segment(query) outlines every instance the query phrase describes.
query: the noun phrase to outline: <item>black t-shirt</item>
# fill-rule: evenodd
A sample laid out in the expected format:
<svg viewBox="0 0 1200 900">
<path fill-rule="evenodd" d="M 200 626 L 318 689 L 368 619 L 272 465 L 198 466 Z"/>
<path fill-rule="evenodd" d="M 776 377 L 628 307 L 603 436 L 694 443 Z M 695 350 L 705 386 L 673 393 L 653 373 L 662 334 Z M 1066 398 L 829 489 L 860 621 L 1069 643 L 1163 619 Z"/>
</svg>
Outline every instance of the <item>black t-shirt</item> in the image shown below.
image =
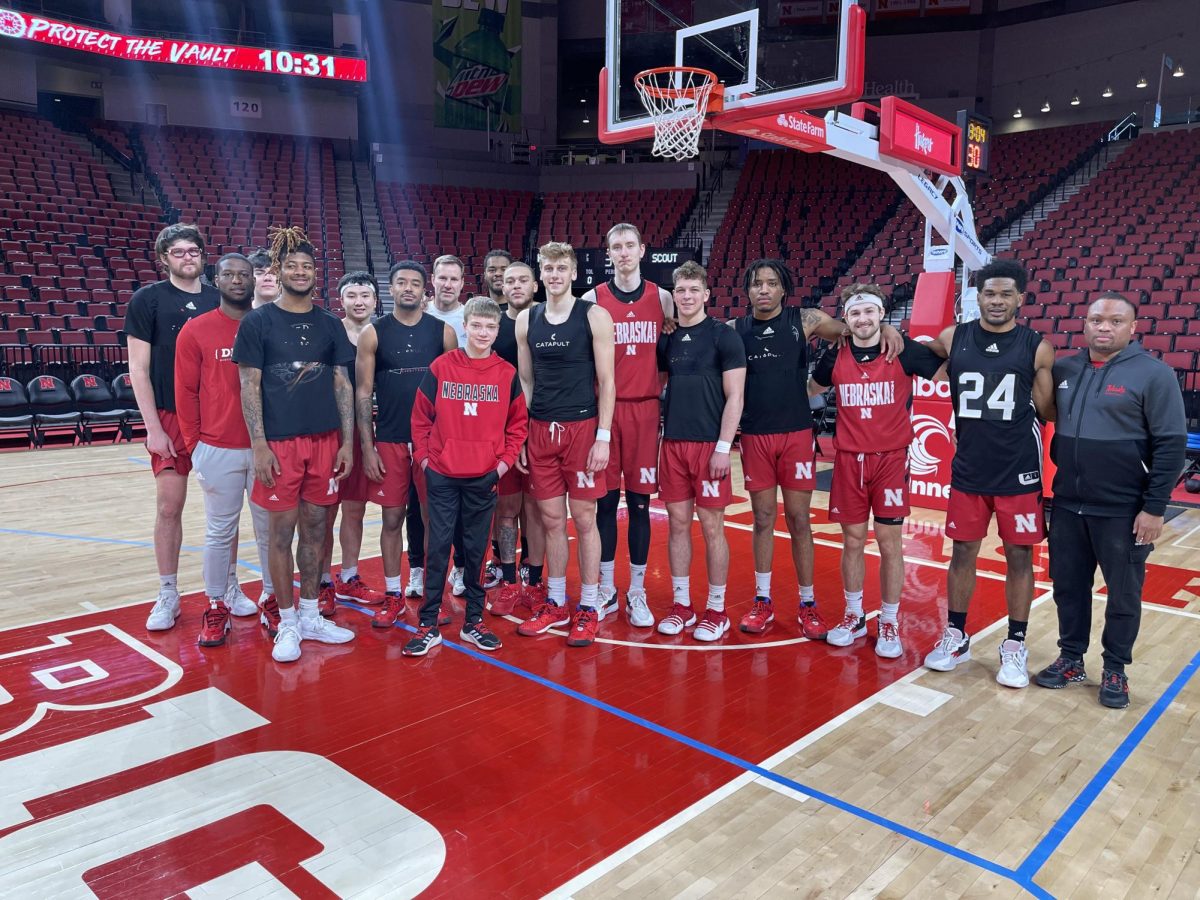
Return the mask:
<svg viewBox="0 0 1200 900">
<path fill-rule="evenodd" d="M 191 293 L 181 290 L 166 280 L 141 288 L 132 295 L 127 308 L 124 329 L 128 335 L 151 344 L 150 375 L 157 409 L 175 412 L 174 373 L 175 349 L 179 331 L 188 320 L 216 308 L 221 297 L 214 286 L 202 283 L 200 293 Z"/>
<path fill-rule="evenodd" d="M 262 370 L 262 398 L 265 435 L 270 440 L 281 440 L 303 435 L 318 434 L 339 428 L 341 423 L 333 388 L 333 368 L 354 366 L 356 353 L 339 318 L 318 306 L 305 313 L 287 312 L 275 304 L 268 304 L 246 314 L 239 327 L 233 353 L 234 362 Z"/>
<path fill-rule="evenodd" d="M 778 315 L 766 320 L 755 319 L 751 313 L 736 321 L 735 328 L 742 342 L 747 362 L 745 400 L 741 422 L 742 433 L 760 435 L 789 433 L 813 428 L 807 394 L 808 362 L 808 347 L 801 318 L 801 307 L 782 307 Z"/>
<path fill-rule="evenodd" d="M 413 406 L 416 393 L 432 362 L 444 352 L 445 323 L 433 316 L 422 315 L 415 326 L 408 326 L 390 314 L 374 322 L 377 339 L 375 366 L 375 394 L 378 405 L 375 440 L 390 443 L 411 443 L 411 423 Z"/>
<path fill-rule="evenodd" d="M 741 340 L 731 329 L 706 316 L 699 324 L 686 327 L 680 326 L 671 335 L 660 335 L 657 346 L 658 369 L 668 374 L 664 411 L 664 439 L 709 442 L 719 440 L 720 425 L 725 403 L 723 372 L 746 367 L 745 353 Z"/>
<path fill-rule="evenodd" d="M 518 354 L 515 330 L 516 320 L 505 314 L 500 318 L 498 335 L 493 345 L 493 350 L 503 359 L 515 367 L 518 367 Z"/>
<path fill-rule="evenodd" d="M 931 379 L 945 361 L 922 344 L 904 335 L 904 346 L 897 358 L 904 372 L 908 375 Z M 816 384 L 827 387 L 833 384 L 832 375 L 839 351 L 838 346 L 830 346 L 819 358 L 812 374 L 812 379 Z M 882 353 L 881 345 L 877 343 L 869 347 L 860 347 L 847 345 L 848 350 L 852 350 L 854 358 L 864 363 L 872 361 Z"/>
</svg>

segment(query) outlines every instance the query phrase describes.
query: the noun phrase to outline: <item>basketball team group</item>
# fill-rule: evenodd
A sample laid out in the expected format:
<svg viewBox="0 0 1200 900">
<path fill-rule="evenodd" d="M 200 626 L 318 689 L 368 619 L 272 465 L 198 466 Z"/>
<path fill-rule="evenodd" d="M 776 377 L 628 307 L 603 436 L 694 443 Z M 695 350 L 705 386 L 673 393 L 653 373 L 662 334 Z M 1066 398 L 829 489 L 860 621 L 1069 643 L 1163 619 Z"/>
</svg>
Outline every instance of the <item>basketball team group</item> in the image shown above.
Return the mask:
<svg viewBox="0 0 1200 900">
<path fill-rule="evenodd" d="M 750 585 L 729 585 L 725 511 L 732 501 L 731 454 L 736 440 L 753 515 L 754 600 L 738 602 L 741 632 L 762 635 L 779 616 L 795 616 L 804 637 L 843 648 L 869 636 L 867 607 L 878 607 L 873 649 L 882 658 L 902 656 L 903 540 L 914 376 L 949 381 L 957 434 L 945 534 L 953 541 L 944 629 L 924 666 L 946 672 L 971 658 L 968 616 L 980 547 L 995 517 L 1006 560 L 1007 633 L 999 646 L 996 681 L 1018 689 L 1030 683 L 1025 640 L 1034 588 L 1033 548 L 1044 539 L 1041 422 L 1057 421 L 1049 559 L 1059 623 L 1059 657 L 1035 675 L 1038 685 L 1057 689 L 1084 680 L 1096 568 L 1107 582 L 1100 702 L 1125 707 L 1146 563 L 1185 456 L 1184 403 L 1173 372 L 1134 342 L 1136 305 L 1116 292 L 1098 294 L 1083 326 L 1088 348 L 1056 360 L 1051 344 L 1017 321 L 1028 278 L 1019 262 L 996 259 L 974 274 L 981 316 L 919 344 L 885 323 L 887 296 L 875 285 L 857 283 L 840 292 L 840 321 L 815 308 L 788 305 L 793 278 L 782 260 L 756 259 L 743 273 L 743 314 L 726 323 L 710 317 L 706 269 L 692 261 L 675 268 L 670 289 L 647 282 L 640 273 L 645 247 L 637 226 L 621 222 L 606 234 L 613 278 L 576 298 L 576 257 L 570 244 L 551 241 L 538 248 L 536 268 L 498 249 L 485 257 L 481 294 L 461 303 L 466 267 L 458 257 L 395 262 L 387 275 L 393 310 L 379 317 L 376 278 L 366 271 L 346 274 L 336 288 L 343 318 L 315 304 L 318 253 L 300 228 L 274 228 L 268 250 L 221 256 L 207 282 L 205 236 L 188 223 L 163 228 L 154 250 L 168 277 L 135 293 L 126 316 L 130 371 L 156 480 L 155 550 L 161 590 L 147 621 L 149 631 L 171 630 L 182 612 L 177 575 L 189 475 L 194 468 L 206 513 L 200 646 L 224 645 L 235 617 L 256 617 L 273 641 L 274 661 L 296 662 L 305 642 L 350 643 L 356 632 L 333 621 L 340 601 L 368 609 L 373 627 L 393 629 L 417 606 L 401 653 L 420 657 L 439 644 L 454 615 L 446 590 L 466 601 L 458 637 L 489 653 L 508 640 L 560 630 L 570 647 L 589 647 L 622 614 L 630 627 L 718 643 L 732 627 L 726 592 L 749 599 Z M 844 532 L 841 566 L 844 613 L 831 625 L 817 610 L 810 508 L 816 477 L 811 396 L 828 394 L 838 406 L 828 515 Z M 649 595 L 645 585 L 654 493 L 667 510 L 671 596 Z M 239 523 L 248 496 L 263 579 L 261 599 L 248 599 L 236 580 Z M 382 592 L 366 584 L 358 569 L 367 503 L 381 507 Z M 772 583 L 779 505 L 788 531 L 797 595 Z M 879 559 L 879 597 L 864 598 L 866 546 L 872 535 Z M 628 569 L 618 590 L 618 519 L 623 501 Z M 703 553 L 706 584 L 692 591 L 693 550 Z M 340 570 L 332 573 L 334 522 L 340 504 Z M 579 596 L 568 597 L 566 573 L 575 556 Z M 401 582 L 407 530 L 409 580 Z M 810 341 L 829 343 L 811 362 Z"/>
</svg>

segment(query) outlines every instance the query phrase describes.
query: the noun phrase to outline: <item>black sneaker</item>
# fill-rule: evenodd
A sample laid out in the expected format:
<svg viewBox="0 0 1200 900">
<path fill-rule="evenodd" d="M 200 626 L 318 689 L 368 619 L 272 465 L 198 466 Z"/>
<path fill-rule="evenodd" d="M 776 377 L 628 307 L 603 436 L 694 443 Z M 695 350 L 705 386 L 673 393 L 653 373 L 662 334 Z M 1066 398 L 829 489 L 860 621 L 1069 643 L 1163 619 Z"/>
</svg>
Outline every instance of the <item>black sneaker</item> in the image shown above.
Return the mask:
<svg viewBox="0 0 1200 900">
<path fill-rule="evenodd" d="M 1037 674 L 1034 679 L 1039 686 L 1051 689 L 1060 689 L 1066 687 L 1069 683 L 1082 682 L 1086 680 L 1084 665 L 1082 660 L 1059 656 L 1055 661 Z"/>
<path fill-rule="evenodd" d="M 442 642 L 442 638 L 436 625 L 419 627 L 416 635 L 411 638 L 404 646 L 402 650 L 402 656 L 424 656 L 428 651 Z"/>
<path fill-rule="evenodd" d="M 1129 702 L 1127 678 L 1123 672 L 1104 669 L 1099 694 L 1099 700 L 1101 704 L 1109 708 L 1120 709 L 1127 707 Z"/>
<path fill-rule="evenodd" d="M 499 638 L 484 625 L 482 621 L 465 623 L 460 633 L 460 637 L 464 640 L 474 644 L 479 648 L 486 651 L 494 651 L 500 649 L 502 644 Z"/>
</svg>

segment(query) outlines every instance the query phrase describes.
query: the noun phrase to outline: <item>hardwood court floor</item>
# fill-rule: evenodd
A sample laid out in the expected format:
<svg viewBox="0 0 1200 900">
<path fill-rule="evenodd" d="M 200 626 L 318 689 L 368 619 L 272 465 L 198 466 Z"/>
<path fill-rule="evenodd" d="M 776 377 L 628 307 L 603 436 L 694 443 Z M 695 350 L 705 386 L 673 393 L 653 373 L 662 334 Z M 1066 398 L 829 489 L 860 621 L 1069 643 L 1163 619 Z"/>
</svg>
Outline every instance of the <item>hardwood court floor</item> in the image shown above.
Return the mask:
<svg viewBox="0 0 1200 900">
<path fill-rule="evenodd" d="M 358 631 L 351 646 L 309 647 L 299 664 L 277 667 L 256 624 L 238 620 L 228 647 L 200 651 L 194 643 L 201 598 L 191 594 L 175 630 L 147 635 L 142 622 L 157 588 L 151 546 L 153 486 L 141 447 L 124 446 L 0 455 L 0 551 L 7 577 L 0 581 L 0 896 L 406 896 L 425 887 L 429 896 L 966 896 L 1044 891 L 1055 896 L 1194 896 L 1200 891 L 1197 690 L 1190 678 L 1200 631 L 1200 516 L 1193 510 L 1171 522 L 1152 563 L 1129 710 L 1106 711 L 1094 700 L 1099 654 L 1091 654 L 1091 682 L 1059 692 L 1003 689 L 993 682 L 1003 609 L 1003 560 L 988 547 L 972 611 L 975 661 L 950 674 L 924 672 L 919 661 L 939 631 L 949 547 L 935 513 L 914 514 L 902 616 L 906 651 L 901 660 L 879 660 L 863 640 L 844 650 L 802 640 L 795 622 L 786 539 L 776 540 L 776 595 L 781 618 L 763 637 L 732 634 L 717 648 L 606 622 L 594 647 L 569 651 L 559 635 L 520 639 L 509 622 L 491 620 L 506 644 L 494 657 L 464 647 L 452 625 L 445 645 L 420 661 L 400 658 L 401 630 L 371 630 L 363 613 L 346 606 L 337 619 Z M 743 502 L 730 517 L 730 611 L 735 621 L 750 603 L 749 511 Z M 838 529 L 817 509 L 817 586 L 827 618 L 838 613 Z M 1054 619 L 1042 552 L 1031 632 L 1031 668 L 1054 657 Z M 198 587 L 203 505 L 196 490 L 187 509 L 180 579 L 184 591 Z M 657 525 L 647 586 L 660 615 L 669 592 L 663 523 Z M 372 523 L 363 549 L 375 553 L 378 524 Z M 378 583 L 378 561 L 362 569 Z"/>
</svg>

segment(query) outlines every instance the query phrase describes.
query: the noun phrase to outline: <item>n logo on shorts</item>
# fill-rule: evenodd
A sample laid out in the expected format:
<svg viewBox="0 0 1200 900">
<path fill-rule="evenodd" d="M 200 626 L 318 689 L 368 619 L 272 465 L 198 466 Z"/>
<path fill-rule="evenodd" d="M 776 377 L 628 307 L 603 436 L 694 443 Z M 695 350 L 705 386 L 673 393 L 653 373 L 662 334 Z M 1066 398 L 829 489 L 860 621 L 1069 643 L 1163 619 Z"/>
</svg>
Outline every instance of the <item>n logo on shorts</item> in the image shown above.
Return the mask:
<svg viewBox="0 0 1200 900">
<path fill-rule="evenodd" d="M 796 470 L 795 479 L 811 479 L 813 476 L 813 463 L 809 462 L 800 462 L 796 464 Z"/>
<path fill-rule="evenodd" d="M 720 494 L 720 483 L 717 481 L 710 481 L 704 480 L 701 482 L 702 490 L 702 497 L 718 498 Z"/>
<path fill-rule="evenodd" d="M 645 484 L 653 484 L 656 480 L 656 468 L 648 468 L 642 467 L 640 470 L 640 481 Z"/>
<path fill-rule="evenodd" d="M 595 488 L 595 483 L 594 474 L 590 473 L 577 471 L 577 487 L 582 488 Z"/>
<path fill-rule="evenodd" d="M 327 495 L 336 495 L 338 492 L 338 484 L 336 478 L 330 478 L 327 491 Z"/>
<path fill-rule="evenodd" d="M 1014 514 L 1014 523 L 1016 533 L 1025 533 L 1032 534 L 1037 533 L 1036 520 L 1037 516 L 1035 512 L 1028 514 Z"/>
<path fill-rule="evenodd" d="M 903 489 L 884 489 L 884 505 L 898 507 L 903 505 Z"/>
<path fill-rule="evenodd" d="M 478 402 L 463 402 L 463 416 L 478 416 L 478 410 L 477 412 Z"/>
</svg>

